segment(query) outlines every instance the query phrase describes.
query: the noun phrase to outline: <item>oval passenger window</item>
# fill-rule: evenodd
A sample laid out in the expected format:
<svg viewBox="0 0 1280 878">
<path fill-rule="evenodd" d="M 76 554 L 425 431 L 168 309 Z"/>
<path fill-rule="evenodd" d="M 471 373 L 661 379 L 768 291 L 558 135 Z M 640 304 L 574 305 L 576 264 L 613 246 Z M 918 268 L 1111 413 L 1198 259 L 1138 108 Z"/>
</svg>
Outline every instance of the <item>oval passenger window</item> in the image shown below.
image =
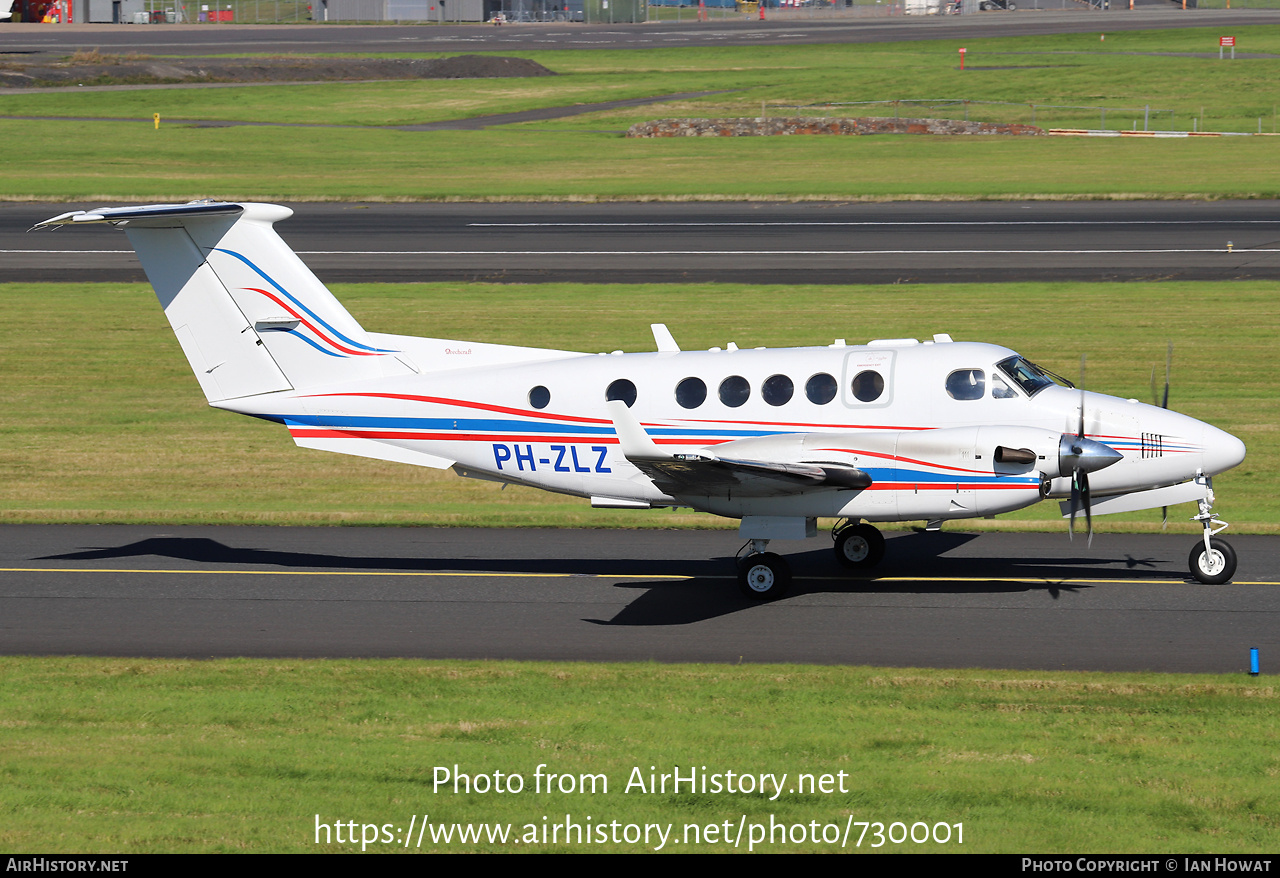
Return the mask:
<svg viewBox="0 0 1280 878">
<path fill-rule="evenodd" d="M 624 402 L 628 408 L 633 406 L 637 397 L 637 391 L 634 383 L 627 379 L 617 379 L 610 384 L 606 391 L 606 401 L 620 400 Z"/>
<path fill-rule="evenodd" d="M 690 377 L 681 381 L 676 388 L 676 400 L 681 407 L 688 409 L 698 408 L 705 400 L 707 393 L 706 385 L 700 378 Z"/>
<path fill-rule="evenodd" d="M 873 402 L 882 395 L 884 388 L 884 381 L 882 376 L 874 370 L 866 370 L 861 372 L 853 379 L 851 387 L 854 397 L 863 402 Z"/>
<path fill-rule="evenodd" d="M 719 397 L 722 403 L 729 407 L 739 407 L 747 401 L 750 395 L 750 384 L 744 377 L 735 375 L 724 378 L 719 387 Z"/>
<path fill-rule="evenodd" d="M 790 401 L 794 392 L 794 384 L 788 376 L 780 374 L 776 374 L 767 378 L 762 387 L 762 395 L 766 402 L 773 406 L 781 406 Z"/>
<path fill-rule="evenodd" d="M 817 373 L 809 378 L 805 386 L 806 395 L 809 401 L 818 405 L 826 405 L 834 399 L 837 389 L 837 383 L 834 377 L 826 373 Z"/>
</svg>

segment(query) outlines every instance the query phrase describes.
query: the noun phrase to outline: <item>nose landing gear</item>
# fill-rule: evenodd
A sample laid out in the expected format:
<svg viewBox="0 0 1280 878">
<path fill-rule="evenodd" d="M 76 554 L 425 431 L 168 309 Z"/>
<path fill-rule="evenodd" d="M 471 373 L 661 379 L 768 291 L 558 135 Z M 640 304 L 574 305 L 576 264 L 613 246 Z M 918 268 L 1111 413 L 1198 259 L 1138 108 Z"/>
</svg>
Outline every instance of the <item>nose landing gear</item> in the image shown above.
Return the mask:
<svg viewBox="0 0 1280 878">
<path fill-rule="evenodd" d="M 1216 534 L 1228 527 L 1229 523 L 1221 520 L 1212 510 L 1214 499 L 1211 477 L 1203 477 L 1206 488 L 1206 498 L 1198 501 L 1199 513 L 1191 519 L 1202 523 L 1203 529 L 1203 539 L 1192 547 L 1189 557 L 1189 566 L 1192 577 L 1204 584 L 1221 584 L 1230 581 L 1236 572 L 1237 558 L 1233 547 L 1224 540 L 1216 538 Z"/>
</svg>

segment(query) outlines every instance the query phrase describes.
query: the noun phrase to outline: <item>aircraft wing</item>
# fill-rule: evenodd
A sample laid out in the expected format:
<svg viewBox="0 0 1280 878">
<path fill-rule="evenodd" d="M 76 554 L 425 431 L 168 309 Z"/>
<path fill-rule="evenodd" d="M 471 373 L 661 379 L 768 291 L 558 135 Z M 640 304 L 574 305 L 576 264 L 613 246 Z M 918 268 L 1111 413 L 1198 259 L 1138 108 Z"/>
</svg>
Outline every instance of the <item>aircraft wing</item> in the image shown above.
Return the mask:
<svg viewBox="0 0 1280 878">
<path fill-rule="evenodd" d="M 621 401 L 608 403 L 624 455 L 662 491 L 672 496 L 717 494 L 731 492 L 740 496 L 771 496 L 795 493 L 822 487 L 829 488 L 862 489 L 871 486 L 871 476 L 853 466 L 836 462 L 790 462 L 729 457 L 707 454 L 670 454 L 659 448 Z"/>
<path fill-rule="evenodd" d="M 634 465 L 648 476 L 661 491 L 674 496 L 717 494 L 729 491 L 741 495 L 764 496 L 793 493 L 819 487 L 865 488 L 871 484 L 870 476 L 856 468 L 805 464 L 790 464 L 765 461 L 731 459 L 699 455 L 676 455 L 665 459 L 628 458 Z"/>
</svg>

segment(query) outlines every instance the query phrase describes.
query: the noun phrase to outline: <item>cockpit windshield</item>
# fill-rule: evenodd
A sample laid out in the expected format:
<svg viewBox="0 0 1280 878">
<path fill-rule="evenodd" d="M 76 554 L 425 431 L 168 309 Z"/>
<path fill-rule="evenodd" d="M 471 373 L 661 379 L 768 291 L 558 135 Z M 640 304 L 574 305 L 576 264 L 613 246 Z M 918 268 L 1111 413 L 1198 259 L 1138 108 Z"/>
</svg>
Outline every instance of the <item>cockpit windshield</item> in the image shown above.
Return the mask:
<svg viewBox="0 0 1280 878">
<path fill-rule="evenodd" d="M 1036 365 L 1019 356 L 1014 356 L 998 363 L 1000 370 L 1009 377 L 1029 396 L 1033 396 L 1043 388 L 1055 384 L 1066 387 L 1074 387 L 1072 383 L 1063 378 Z"/>
</svg>

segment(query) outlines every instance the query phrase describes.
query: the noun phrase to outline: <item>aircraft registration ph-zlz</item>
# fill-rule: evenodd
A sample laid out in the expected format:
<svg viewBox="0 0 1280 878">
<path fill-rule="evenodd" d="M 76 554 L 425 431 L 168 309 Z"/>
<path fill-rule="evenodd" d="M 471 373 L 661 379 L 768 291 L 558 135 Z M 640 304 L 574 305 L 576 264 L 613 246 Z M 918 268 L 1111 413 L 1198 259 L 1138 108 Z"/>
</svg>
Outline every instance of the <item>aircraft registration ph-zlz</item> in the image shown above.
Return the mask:
<svg viewBox="0 0 1280 878">
<path fill-rule="evenodd" d="M 739 583 L 748 596 L 764 599 L 783 595 L 791 577 L 786 559 L 765 550 L 770 540 L 815 537 L 818 516 L 840 519 L 833 531 L 837 561 L 852 568 L 873 568 L 885 553 L 882 533 L 869 523 L 990 517 L 1058 497 L 1069 520 L 1098 513 L 1125 512 L 1197 501 L 1203 532 L 1189 555 L 1190 574 L 1203 583 L 1226 583 L 1236 571 L 1235 552 L 1217 533 L 1227 526 L 1213 511 L 1212 477 L 1241 463 L 1246 450 L 1239 438 L 1167 408 L 1076 389 L 1001 345 L 953 341 L 948 335 L 802 348 L 681 350 L 664 324 L 652 325 L 657 352 L 596 354 L 366 332 L 276 233 L 272 225 L 293 215 L 290 209 L 268 204 L 194 203 L 70 212 L 36 227 L 103 222 L 124 228 L 211 406 L 282 423 L 299 446 L 455 471 L 460 476 L 529 486 L 590 499 L 592 506 L 629 509 L 680 506 L 740 519 Z"/>
</svg>

